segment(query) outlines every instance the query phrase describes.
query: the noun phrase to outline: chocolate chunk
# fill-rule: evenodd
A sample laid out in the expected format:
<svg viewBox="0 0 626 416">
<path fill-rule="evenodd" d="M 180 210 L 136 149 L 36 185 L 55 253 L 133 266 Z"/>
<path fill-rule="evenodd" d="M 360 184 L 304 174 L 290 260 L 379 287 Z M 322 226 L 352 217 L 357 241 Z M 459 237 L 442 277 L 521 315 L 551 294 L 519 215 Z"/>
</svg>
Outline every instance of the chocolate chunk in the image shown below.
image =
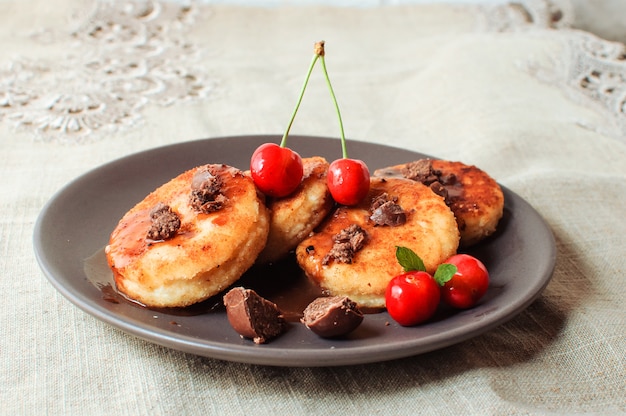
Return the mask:
<svg viewBox="0 0 626 416">
<path fill-rule="evenodd" d="M 448 191 L 447 191 L 446 187 L 439 182 L 432 182 L 429 187 L 436 194 L 444 198 L 445 199 L 447 199 L 448 195 Z"/>
<path fill-rule="evenodd" d="M 457 179 L 455 174 L 454 173 L 442 174 L 440 171 L 439 176 L 439 181 L 441 184 L 449 186 L 449 185 L 453 185 L 457 183 Z"/>
<path fill-rule="evenodd" d="M 257 344 L 265 343 L 282 334 L 287 329 L 287 324 L 282 313 L 275 304 L 257 294 L 254 290 L 241 287 L 236 287 L 227 292 L 223 299 L 226 309 L 228 321 L 235 330 L 238 333 L 243 337 L 251 339 Z"/>
<path fill-rule="evenodd" d="M 409 179 L 421 182 L 423 184 L 430 187 L 430 189 L 438 195 L 444 198 L 446 204 L 450 205 L 454 199 L 453 195 L 450 194 L 450 190 L 454 189 L 453 185 L 457 184 L 457 179 L 454 173 L 443 174 L 441 170 L 434 169 L 430 159 L 420 159 L 406 165 L 402 172 L 403 176 Z"/>
<path fill-rule="evenodd" d="M 388 193 L 384 192 L 374 197 L 370 205 L 370 211 L 374 211 L 375 210 L 385 203 L 390 201 L 393 202 L 397 202 L 397 197 L 390 197 Z"/>
<path fill-rule="evenodd" d="M 222 180 L 219 176 L 214 174 L 209 167 L 203 169 L 199 169 L 192 178 L 190 204 L 197 212 L 206 213 L 214 212 L 222 208 L 227 199 L 221 192 L 223 184 Z"/>
<path fill-rule="evenodd" d="M 333 236 L 334 244 L 330 251 L 326 254 L 322 260 L 322 264 L 326 265 L 330 263 L 331 259 L 342 263 L 351 264 L 355 253 L 364 246 L 367 235 L 366 231 L 356 224 L 353 224 Z"/>
<path fill-rule="evenodd" d="M 337 296 L 332 297 L 321 297 L 316 299 L 307 306 L 305 310 L 301 322 L 320 337 L 329 338 L 345 335 L 357 328 L 363 322 L 363 314 L 359 309 L 356 303 L 351 300 L 347 297 Z"/>
<path fill-rule="evenodd" d="M 170 206 L 159 202 L 150 212 L 151 226 L 147 234 L 147 239 L 158 241 L 161 240 L 166 240 L 174 237 L 181 225 L 181 222 L 179 216 L 171 210 Z"/>
<path fill-rule="evenodd" d="M 397 197 L 390 198 L 387 193 L 382 193 L 373 199 L 370 209 L 371 214 L 370 219 L 377 225 L 397 226 L 402 225 L 406 222 L 406 213 L 402 207 L 397 202 Z"/>
<path fill-rule="evenodd" d="M 421 159 L 416 161 L 408 163 L 403 170 L 402 173 L 404 177 L 416 181 L 418 181 L 426 185 L 430 185 L 433 182 L 437 181 L 438 179 L 435 171 L 433 171 L 432 164 L 431 160 L 427 159 Z"/>
</svg>

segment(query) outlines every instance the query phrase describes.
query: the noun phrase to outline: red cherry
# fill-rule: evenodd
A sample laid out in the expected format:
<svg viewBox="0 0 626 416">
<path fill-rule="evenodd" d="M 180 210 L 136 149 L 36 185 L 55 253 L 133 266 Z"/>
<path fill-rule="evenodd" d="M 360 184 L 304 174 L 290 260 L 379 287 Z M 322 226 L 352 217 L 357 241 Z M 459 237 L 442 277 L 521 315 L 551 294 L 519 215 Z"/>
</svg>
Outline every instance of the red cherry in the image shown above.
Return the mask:
<svg viewBox="0 0 626 416">
<path fill-rule="evenodd" d="M 279 145 L 272 143 L 266 143 L 258 147 L 251 157 L 250 168 L 252 179 L 259 190 L 269 196 L 279 198 L 287 196 L 294 192 L 301 182 L 303 177 L 303 164 L 300 155 L 294 151 L 286 147 L 289 132 L 296 116 L 313 69 L 320 56 L 319 50 L 316 43 L 314 56 L 310 64 L 295 108 Z"/>
<path fill-rule="evenodd" d="M 255 184 L 260 191 L 269 196 L 278 198 L 286 196 L 294 192 L 301 182 L 303 175 L 303 164 L 300 155 L 296 152 L 288 148 L 280 146 L 274 143 L 265 143 L 257 148 L 251 157 L 250 168 L 252 178 Z"/>
<path fill-rule="evenodd" d="M 321 61 L 322 68 L 336 112 L 339 123 L 342 154 L 342 159 L 336 160 L 330 164 L 327 177 L 327 185 L 332 196 L 338 204 L 349 205 L 356 205 L 366 196 L 369 190 L 370 182 L 370 173 L 365 163 L 360 160 L 348 158 L 347 147 L 341 114 L 339 108 L 330 80 L 326 66 L 325 59 L 324 41 L 316 43 L 315 50 L 316 57 Z"/>
<path fill-rule="evenodd" d="M 344 205 L 355 205 L 364 199 L 369 190 L 370 184 L 370 174 L 367 166 L 362 160 L 343 158 L 334 161 L 330 164 L 327 177 L 327 184 L 330 192 L 335 201 Z"/>
<path fill-rule="evenodd" d="M 403 326 L 413 326 L 424 322 L 431 318 L 435 313 L 440 301 L 440 291 L 439 286 L 432 276 L 426 272 L 422 271 L 409 271 L 393 278 L 389 283 L 386 289 L 386 307 L 389 314 L 396 322 Z"/>
<path fill-rule="evenodd" d="M 489 283 L 489 274 L 486 268 L 482 262 L 474 257 L 466 254 L 457 254 L 446 260 L 443 264 L 450 264 L 455 265 L 457 269 L 453 276 L 441 286 L 441 296 L 443 301 L 454 308 L 465 309 L 474 306 L 487 291 Z"/>
</svg>

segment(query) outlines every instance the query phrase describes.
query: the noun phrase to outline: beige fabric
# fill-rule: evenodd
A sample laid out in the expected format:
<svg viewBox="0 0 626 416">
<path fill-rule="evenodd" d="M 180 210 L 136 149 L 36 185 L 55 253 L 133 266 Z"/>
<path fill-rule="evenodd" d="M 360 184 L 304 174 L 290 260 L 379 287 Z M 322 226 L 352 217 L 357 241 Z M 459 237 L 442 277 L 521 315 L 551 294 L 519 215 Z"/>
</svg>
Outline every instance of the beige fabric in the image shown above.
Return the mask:
<svg viewBox="0 0 626 416">
<path fill-rule="evenodd" d="M 189 8 L 156 2 L 149 9 L 132 2 L 31 1 L 0 1 L 0 287 L 4 297 L 0 311 L 1 414 L 151 414 L 375 414 L 626 414 L 626 311 L 624 307 L 626 172 L 626 66 L 624 46 L 554 23 L 546 16 L 528 23 L 538 4 L 491 6 L 414 5 L 367 8 L 335 8 L 327 6 L 279 6 L 265 8 L 194 4 Z M 535 206 L 556 234 L 558 257 L 554 277 L 542 296 L 517 318 L 475 339 L 435 352 L 390 362 L 339 368 L 277 368 L 230 363 L 184 354 L 135 339 L 82 312 L 54 290 L 37 267 L 32 248 L 33 223 L 46 201 L 67 182 L 99 165 L 136 151 L 198 138 L 261 133 L 281 134 L 289 118 L 316 40 L 327 40 L 327 61 L 349 138 L 382 143 L 476 164 Z M 336 120 L 320 75 L 315 73 L 292 133 L 338 136 Z"/>
</svg>

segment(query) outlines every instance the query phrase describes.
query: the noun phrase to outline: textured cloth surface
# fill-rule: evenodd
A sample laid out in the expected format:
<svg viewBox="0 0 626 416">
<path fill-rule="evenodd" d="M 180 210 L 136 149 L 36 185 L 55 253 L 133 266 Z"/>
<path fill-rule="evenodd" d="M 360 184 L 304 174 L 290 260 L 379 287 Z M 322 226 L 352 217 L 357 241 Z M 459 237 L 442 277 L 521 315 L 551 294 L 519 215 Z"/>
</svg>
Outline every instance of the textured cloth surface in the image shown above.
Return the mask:
<svg viewBox="0 0 626 416">
<path fill-rule="evenodd" d="M 355 8 L 320 6 L 252 7 L 198 4 L 187 7 L 165 3 L 52 1 L 0 1 L 0 290 L 5 295 L 0 310 L 0 379 L 0 414 L 113 414 L 117 415 L 230 414 L 427 414 L 431 415 L 626 414 L 626 310 L 624 306 L 626 173 L 626 47 L 568 27 L 566 14 L 545 2 L 491 6 L 414 5 Z M 558 256 L 553 278 L 541 296 L 516 318 L 481 336 L 435 352 L 389 362 L 333 368 L 281 368 L 232 363 L 185 354 L 136 339 L 82 312 L 56 291 L 39 270 L 32 247 L 33 224 L 45 203 L 66 183 L 103 163 L 156 146 L 203 138 L 243 134 L 282 134 L 294 105 L 315 40 L 327 40 L 327 61 L 349 138 L 399 147 L 478 165 L 530 203 L 543 216 L 555 234 Z M 316 70 L 291 133 L 337 137 L 337 122 L 321 76 Z"/>
</svg>

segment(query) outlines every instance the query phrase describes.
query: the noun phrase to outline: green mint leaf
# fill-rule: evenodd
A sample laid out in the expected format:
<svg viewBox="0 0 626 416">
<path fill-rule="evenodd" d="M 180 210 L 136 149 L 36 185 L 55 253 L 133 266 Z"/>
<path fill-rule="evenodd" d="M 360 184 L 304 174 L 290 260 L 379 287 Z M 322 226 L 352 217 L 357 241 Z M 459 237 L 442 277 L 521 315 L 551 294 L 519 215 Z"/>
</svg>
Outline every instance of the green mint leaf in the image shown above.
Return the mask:
<svg viewBox="0 0 626 416">
<path fill-rule="evenodd" d="M 426 271 L 425 265 L 420 257 L 414 252 L 410 248 L 398 246 L 396 246 L 396 257 L 399 263 L 403 268 L 405 272 L 414 271 Z"/>
<path fill-rule="evenodd" d="M 452 278 L 458 269 L 456 265 L 444 263 L 439 265 L 433 277 L 436 282 L 441 286 L 442 286 L 447 282 L 452 279 Z"/>
</svg>

